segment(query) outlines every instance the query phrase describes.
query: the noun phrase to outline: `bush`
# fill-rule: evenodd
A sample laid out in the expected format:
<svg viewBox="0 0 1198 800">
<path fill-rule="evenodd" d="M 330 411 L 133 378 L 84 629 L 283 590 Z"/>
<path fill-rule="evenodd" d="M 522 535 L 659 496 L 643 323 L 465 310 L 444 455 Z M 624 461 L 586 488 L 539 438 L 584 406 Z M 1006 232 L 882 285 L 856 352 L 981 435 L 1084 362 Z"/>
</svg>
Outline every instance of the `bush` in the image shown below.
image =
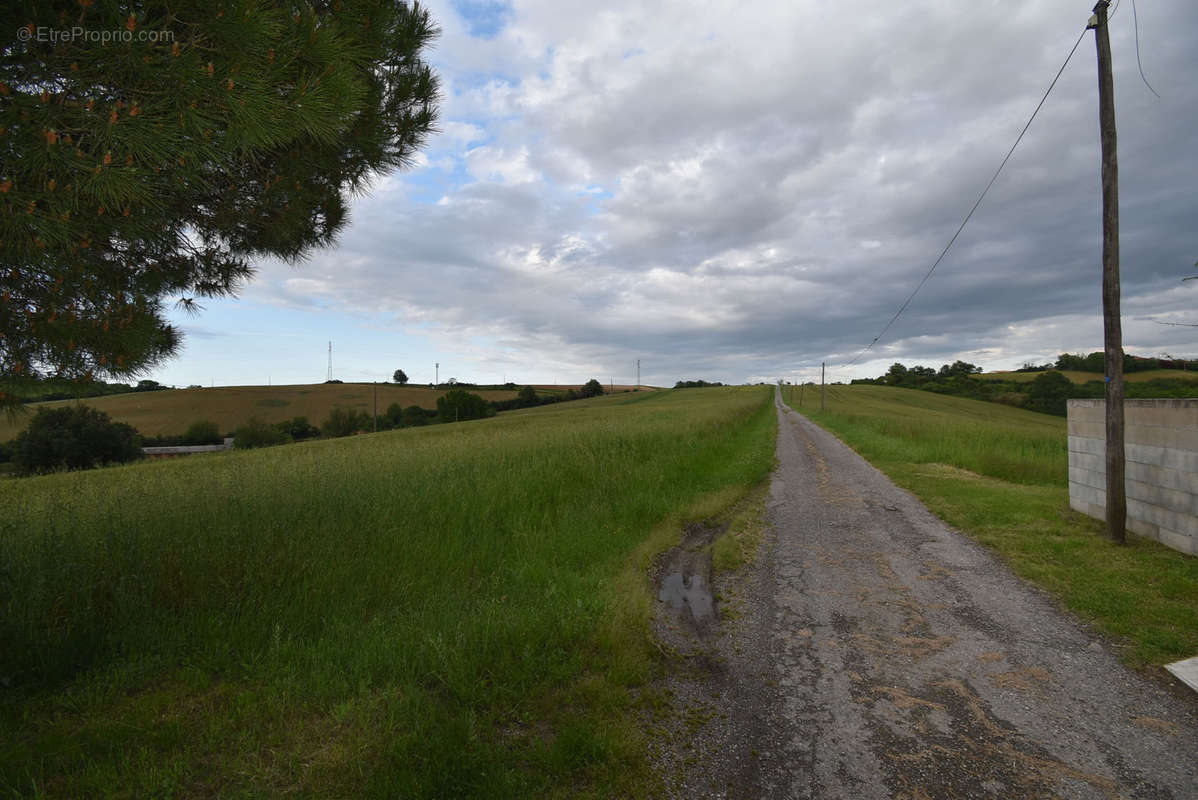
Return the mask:
<svg viewBox="0 0 1198 800">
<path fill-rule="evenodd" d="M 1073 385 L 1062 373 L 1054 372 L 1041 372 L 1030 384 L 1028 390 L 1028 400 L 1025 407 L 1029 409 L 1051 414 L 1066 415 L 1066 402 L 1073 389 Z"/>
<path fill-rule="evenodd" d="M 380 425 L 385 420 L 389 428 L 398 428 L 404 426 L 403 409 L 397 402 L 389 405 L 380 419 Z"/>
<path fill-rule="evenodd" d="M 464 421 L 492 416 L 495 412 L 494 408 L 481 396 L 458 389 L 452 389 L 437 399 L 438 417 L 444 422 Z"/>
<path fill-rule="evenodd" d="M 234 431 L 234 449 L 250 449 L 284 444 L 291 441 L 291 437 L 283 431 L 253 416 L 245 424 Z"/>
<path fill-rule="evenodd" d="M 999 395 L 995 398 L 995 402 L 1006 405 L 1018 408 L 1024 407 L 1028 398 L 1027 394 L 1016 392 L 1006 392 Z"/>
<path fill-rule="evenodd" d="M 403 425 L 406 427 L 428 425 L 436 416 L 438 412 L 428 410 L 418 405 L 411 405 L 403 409 L 402 414 Z"/>
<path fill-rule="evenodd" d="M 582 387 L 581 396 L 584 398 L 599 396 L 604 394 L 604 390 L 600 382 L 596 379 L 591 379 Z"/>
<path fill-rule="evenodd" d="M 302 416 L 298 416 L 289 420 L 285 420 L 275 424 L 275 428 L 287 434 L 291 439 L 296 441 L 313 438 L 320 436 L 321 430 L 317 427 L 309 423 L 306 417 Z"/>
<path fill-rule="evenodd" d="M 207 445 L 222 444 L 223 438 L 216 423 L 209 420 L 199 420 L 192 423 L 181 438 L 184 445 Z"/>
<path fill-rule="evenodd" d="M 78 405 L 59 408 L 41 408 L 13 444 L 13 460 L 22 474 L 51 472 L 62 469 L 85 469 L 107 464 L 128 462 L 141 458 L 140 437 L 133 427 L 123 423 L 113 422 L 107 414 L 87 406 Z"/>
<path fill-rule="evenodd" d="M 341 437 L 355 434 L 361 431 L 369 431 L 373 426 L 371 417 L 364 412 L 346 408 L 334 407 L 331 411 L 329 416 L 321 426 L 321 430 L 327 437 Z"/>
</svg>

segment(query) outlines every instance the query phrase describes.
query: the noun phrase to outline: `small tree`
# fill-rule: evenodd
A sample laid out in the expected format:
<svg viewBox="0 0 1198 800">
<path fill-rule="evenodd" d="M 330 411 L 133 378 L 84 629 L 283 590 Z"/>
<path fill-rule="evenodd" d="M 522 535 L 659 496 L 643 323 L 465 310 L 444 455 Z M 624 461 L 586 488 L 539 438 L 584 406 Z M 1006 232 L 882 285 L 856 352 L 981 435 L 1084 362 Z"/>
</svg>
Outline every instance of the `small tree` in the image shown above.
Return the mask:
<svg viewBox="0 0 1198 800">
<path fill-rule="evenodd" d="M 1073 383 L 1061 373 L 1053 371 L 1040 373 L 1031 383 L 1028 390 L 1028 401 L 1025 407 L 1034 410 L 1052 414 L 1065 415 L 1067 410 L 1067 400 L 1073 388 Z"/>
<path fill-rule="evenodd" d="M 385 419 L 390 428 L 397 428 L 403 426 L 403 410 L 399 403 L 396 402 L 389 405 L 383 415 L 380 422 Z"/>
<path fill-rule="evenodd" d="M 317 437 L 321 434 L 320 429 L 315 426 L 310 424 L 308 420 L 305 416 L 298 416 L 291 419 L 276 423 L 273 427 L 287 434 L 292 439 L 297 441 Z"/>
<path fill-rule="evenodd" d="M 494 414 L 494 410 L 488 402 L 480 396 L 460 389 L 453 389 L 437 399 L 438 415 L 443 422 L 463 421 L 483 418 Z"/>
<path fill-rule="evenodd" d="M 410 427 L 427 425 L 430 421 L 430 412 L 418 405 L 413 404 L 403 409 L 402 414 L 402 419 L 404 427 Z"/>
<path fill-rule="evenodd" d="M 250 449 L 284 444 L 291 441 L 291 437 L 277 427 L 269 424 L 253 416 L 243 425 L 234 431 L 234 449 Z"/>
<path fill-rule="evenodd" d="M 223 440 L 216 423 L 209 420 L 199 420 L 192 423 L 183 435 L 183 444 L 191 446 L 220 444 Z"/>
<path fill-rule="evenodd" d="M 364 430 L 369 430 L 372 426 L 371 416 L 364 412 L 346 408 L 334 407 L 331 411 L 329 416 L 320 427 L 325 436 L 334 437 L 349 436 Z"/>
<path fill-rule="evenodd" d="M 521 406 L 533 406 L 538 404 L 539 399 L 535 389 L 531 386 L 524 386 L 518 391 L 517 398 Z"/>
<path fill-rule="evenodd" d="M 581 393 L 584 398 L 599 396 L 605 393 L 600 382 L 596 379 L 590 379 L 583 387 Z"/>
<path fill-rule="evenodd" d="M 27 428 L 15 439 L 13 457 L 19 471 L 25 474 L 50 472 L 61 469 L 85 469 L 107 464 L 133 461 L 142 457 L 139 434 L 132 426 L 112 421 L 108 414 L 87 406 L 79 405 L 67 407 L 39 409 Z"/>
<path fill-rule="evenodd" d="M 393 381 L 398 384 L 405 385 L 409 379 L 405 372 L 401 369 L 397 369 L 393 375 Z"/>
</svg>

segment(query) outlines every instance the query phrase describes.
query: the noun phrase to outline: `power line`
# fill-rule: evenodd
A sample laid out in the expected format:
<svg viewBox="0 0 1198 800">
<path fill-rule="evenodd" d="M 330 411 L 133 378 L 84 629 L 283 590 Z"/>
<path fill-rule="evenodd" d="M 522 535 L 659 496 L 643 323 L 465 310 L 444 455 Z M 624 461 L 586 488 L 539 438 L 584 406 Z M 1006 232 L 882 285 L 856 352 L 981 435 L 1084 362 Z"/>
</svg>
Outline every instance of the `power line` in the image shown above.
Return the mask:
<svg viewBox="0 0 1198 800">
<path fill-rule="evenodd" d="M 842 366 L 842 369 L 850 367 L 858 361 L 875 345 L 907 308 L 935 271 L 970 220 L 1007 164 L 1050 95 L 1076 51 L 1089 28 L 1083 30 L 1026 124 L 991 179 L 950 240 L 918 285 L 878 335 L 850 361 Z"/>
<path fill-rule="evenodd" d="M 1132 0 L 1133 18 L 1135 25 L 1135 35 L 1136 45 L 1137 63 L 1140 75 L 1144 83 L 1155 96 L 1159 99 L 1161 96 L 1150 84 L 1144 74 L 1140 57 L 1140 40 L 1138 24 L 1138 15 L 1136 8 L 1135 0 Z"/>
</svg>

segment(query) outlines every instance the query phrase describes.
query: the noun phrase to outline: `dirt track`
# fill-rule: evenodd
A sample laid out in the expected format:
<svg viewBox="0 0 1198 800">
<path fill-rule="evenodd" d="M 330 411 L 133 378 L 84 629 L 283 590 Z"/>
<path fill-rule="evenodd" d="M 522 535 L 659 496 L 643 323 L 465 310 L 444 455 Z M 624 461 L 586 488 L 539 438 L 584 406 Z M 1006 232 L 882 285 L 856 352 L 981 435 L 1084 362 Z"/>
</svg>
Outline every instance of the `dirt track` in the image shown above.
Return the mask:
<svg viewBox="0 0 1198 800">
<path fill-rule="evenodd" d="M 753 571 L 715 585 L 725 619 L 714 629 L 685 635 L 685 625 L 665 623 L 658 629 L 686 666 L 669 680 L 680 713 L 659 759 L 673 794 L 680 797 L 854 798 L 1198 798 L 1198 694 L 1140 677 L 1121 666 L 1104 642 L 972 542 L 949 528 L 832 436 L 779 404 L 778 468 L 772 479 L 769 512 L 774 531 Z"/>
</svg>

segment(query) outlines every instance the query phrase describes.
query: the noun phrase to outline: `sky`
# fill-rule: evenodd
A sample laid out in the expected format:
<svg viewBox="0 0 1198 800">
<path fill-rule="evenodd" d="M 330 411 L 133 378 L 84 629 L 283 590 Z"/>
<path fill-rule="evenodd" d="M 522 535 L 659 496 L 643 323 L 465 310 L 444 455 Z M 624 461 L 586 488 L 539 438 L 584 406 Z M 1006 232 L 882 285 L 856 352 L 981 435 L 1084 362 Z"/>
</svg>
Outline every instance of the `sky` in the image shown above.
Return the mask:
<svg viewBox="0 0 1198 800">
<path fill-rule="evenodd" d="M 1090 17 L 1092 0 L 917 0 L 891 4 L 868 0 L 606 0 L 435 0 L 425 3 L 442 32 L 427 57 L 443 84 L 438 129 L 409 170 L 379 177 L 351 206 L 351 221 L 334 245 L 295 265 L 266 260 L 237 300 L 207 300 L 200 316 L 175 318 L 186 339 L 182 353 L 150 377 L 175 386 L 310 383 L 325 380 L 331 340 L 334 377 L 347 381 L 389 380 L 398 367 L 415 382 L 445 381 L 542 383 L 635 382 L 638 359 L 642 382 L 815 380 L 826 361 L 829 381 L 881 375 L 892 362 L 937 366 L 960 358 L 993 371 L 1102 349 L 1100 148 L 1094 35 L 1088 32 L 1040 114 L 972 220 L 918 296 L 870 352 L 862 353 L 932 266 L 1013 143 Z M 1119 1 L 1111 21 L 1119 143 L 1124 346 L 1132 354 L 1198 357 L 1198 299 L 1198 228 L 1198 15 L 1186 0 Z M 1159 98 L 1144 84 L 1137 65 L 1136 18 L 1143 71 Z"/>
</svg>

